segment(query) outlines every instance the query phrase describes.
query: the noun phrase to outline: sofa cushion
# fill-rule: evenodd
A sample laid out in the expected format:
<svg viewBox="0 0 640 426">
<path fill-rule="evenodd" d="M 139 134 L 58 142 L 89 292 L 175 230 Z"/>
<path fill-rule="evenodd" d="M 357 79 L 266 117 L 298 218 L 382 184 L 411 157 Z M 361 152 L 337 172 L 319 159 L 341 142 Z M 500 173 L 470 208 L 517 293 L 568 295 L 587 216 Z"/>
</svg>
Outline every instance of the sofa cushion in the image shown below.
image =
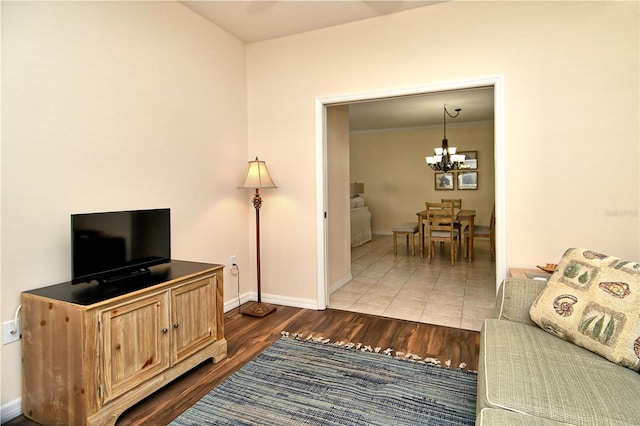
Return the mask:
<svg viewBox="0 0 640 426">
<path fill-rule="evenodd" d="M 573 248 L 566 251 L 558 266 L 557 270 L 551 277 L 546 287 L 532 305 L 530 311 L 532 320 L 545 330 L 561 338 L 599 354 L 611 361 L 634 370 L 640 370 L 640 263 L 625 261 L 621 259 L 580 248 Z"/>
<path fill-rule="evenodd" d="M 530 326 L 505 320 L 489 319 L 484 323 L 481 335 L 478 381 L 477 411 L 487 408 L 501 409 L 574 425 L 625 425 L 640 424 L 640 410 L 637 405 L 640 400 L 640 374 L 610 362 L 598 355 L 556 337 L 535 326 Z"/>
</svg>

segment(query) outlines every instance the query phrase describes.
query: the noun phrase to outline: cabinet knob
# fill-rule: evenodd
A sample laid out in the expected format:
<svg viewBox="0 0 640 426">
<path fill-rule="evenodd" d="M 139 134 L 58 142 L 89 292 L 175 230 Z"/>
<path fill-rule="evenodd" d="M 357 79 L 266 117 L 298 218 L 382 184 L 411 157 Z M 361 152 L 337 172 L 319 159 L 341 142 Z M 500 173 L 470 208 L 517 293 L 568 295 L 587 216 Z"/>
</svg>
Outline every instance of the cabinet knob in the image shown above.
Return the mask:
<svg viewBox="0 0 640 426">
<path fill-rule="evenodd" d="M 173 325 L 174 326 L 172 327 L 177 329 L 179 326 L 179 324 L 178 323 L 174 323 Z"/>
<path fill-rule="evenodd" d="M 162 331 L 163 334 L 165 334 L 169 331 L 168 330 L 167 328 L 163 328 Z"/>
</svg>

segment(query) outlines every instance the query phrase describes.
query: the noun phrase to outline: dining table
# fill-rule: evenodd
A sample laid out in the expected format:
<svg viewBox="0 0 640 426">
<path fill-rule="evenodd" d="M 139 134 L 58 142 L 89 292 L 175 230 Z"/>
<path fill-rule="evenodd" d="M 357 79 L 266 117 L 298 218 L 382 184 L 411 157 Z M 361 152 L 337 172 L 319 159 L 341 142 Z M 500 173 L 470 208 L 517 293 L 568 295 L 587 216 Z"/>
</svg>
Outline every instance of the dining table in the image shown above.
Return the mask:
<svg viewBox="0 0 640 426">
<path fill-rule="evenodd" d="M 468 209 L 456 210 L 456 218 L 461 224 L 465 223 L 468 224 L 469 230 L 469 238 L 468 255 L 467 257 L 469 262 L 473 262 L 474 223 L 476 214 L 476 210 Z M 420 257 L 424 258 L 424 220 L 429 218 L 427 209 L 416 213 L 418 220 L 419 246 Z M 463 234 L 464 227 L 461 226 L 461 231 L 459 237 L 461 240 L 464 236 L 464 232 Z"/>
</svg>

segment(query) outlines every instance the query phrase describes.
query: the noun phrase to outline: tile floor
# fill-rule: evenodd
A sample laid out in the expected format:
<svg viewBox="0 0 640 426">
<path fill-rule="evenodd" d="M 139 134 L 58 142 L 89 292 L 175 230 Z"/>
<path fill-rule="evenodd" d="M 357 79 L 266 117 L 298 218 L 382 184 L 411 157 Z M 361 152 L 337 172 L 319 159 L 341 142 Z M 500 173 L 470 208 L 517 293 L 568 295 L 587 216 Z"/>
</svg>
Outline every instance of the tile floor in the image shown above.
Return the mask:
<svg viewBox="0 0 640 426">
<path fill-rule="evenodd" d="M 393 241 L 391 235 L 374 235 L 372 241 L 352 249 L 352 280 L 331 294 L 328 307 L 413 321 L 479 331 L 483 320 L 492 315 L 495 298 L 495 262 L 490 259 L 488 240 L 476 240 L 474 247 L 474 262 L 470 263 L 459 256 L 453 268 L 449 263 L 449 246 L 445 244 L 444 251 L 437 246 L 435 259 L 429 265 L 426 258 L 419 258 L 416 235 L 416 256 L 412 257 L 410 252 L 399 239 L 397 256 L 393 254 Z"/>
</svg>

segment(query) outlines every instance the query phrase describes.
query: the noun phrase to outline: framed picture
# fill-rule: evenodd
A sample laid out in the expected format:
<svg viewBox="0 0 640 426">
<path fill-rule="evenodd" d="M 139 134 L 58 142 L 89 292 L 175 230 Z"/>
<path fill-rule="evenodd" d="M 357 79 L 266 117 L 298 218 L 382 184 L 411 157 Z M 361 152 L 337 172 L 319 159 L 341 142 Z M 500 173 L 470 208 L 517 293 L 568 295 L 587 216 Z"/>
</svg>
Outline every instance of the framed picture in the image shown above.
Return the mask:
<svg viewBox="0 0 640 426">
<path fill-rule="evenodd" d="M 458 180 L 458 190 L 474 190 L 478 189 L 478 171 L 470 171 L 468 172 L 458 172 L 457 176 Z"/>
<path fill-rule="evenodd" d="M 449 172 L 444 173 L 442 172 L 438 172 L 434 174 L 435 186 L 435 190 L 454 190 L 454 174 Z"/>
<path fill-rule="evenodd" d="M 477 157 L 478 153 L 477 151 L 462 151 L 457 153 L 465 155 L 465 160 L 464 164 L 460 167 L 461 169 L 472 170 L 477 170 L 478 168 L 478 161 Z"/>
</svg>

